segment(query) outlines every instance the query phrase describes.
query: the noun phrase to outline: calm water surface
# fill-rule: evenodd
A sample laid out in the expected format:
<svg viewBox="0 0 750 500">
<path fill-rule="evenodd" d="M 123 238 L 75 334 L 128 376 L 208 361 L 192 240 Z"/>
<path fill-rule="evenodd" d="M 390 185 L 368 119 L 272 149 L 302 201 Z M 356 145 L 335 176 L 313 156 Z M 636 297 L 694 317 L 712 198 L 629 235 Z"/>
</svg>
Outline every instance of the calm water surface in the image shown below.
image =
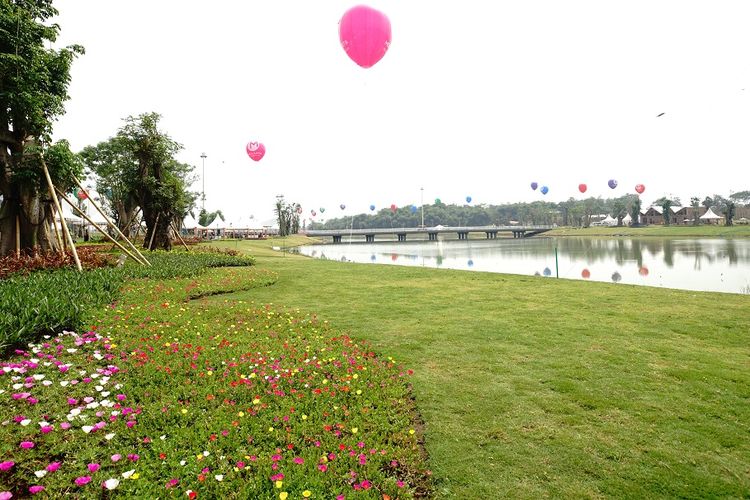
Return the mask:
<svg viewBox="0 0 750 500">
<path fill-rule="evenodd" d="M 557 238 L 537 237 L 525 239 L 423 241 L 411 242 L 350 243 L 303 246 L 292 250 L 311 257 L 350 262 L 429 267 L 555 277 L 557 272 L 560 278 L 613 282 L 690 290 L 738 293 L 750 293 L 750 239 L 669 239 Z M 557 271 L 555 260 L 555 247 L 558 255 Z"/>
</svg>

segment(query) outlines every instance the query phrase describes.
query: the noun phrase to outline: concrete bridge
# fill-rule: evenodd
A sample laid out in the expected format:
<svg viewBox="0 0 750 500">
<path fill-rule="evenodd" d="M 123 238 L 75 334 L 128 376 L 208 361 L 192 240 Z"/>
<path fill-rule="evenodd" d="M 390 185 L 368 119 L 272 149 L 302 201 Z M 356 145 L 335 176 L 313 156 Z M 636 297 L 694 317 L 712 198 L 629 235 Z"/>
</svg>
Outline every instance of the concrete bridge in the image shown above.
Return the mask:
<svg viewBox="0 0 750 500">
<path fill-rule="evenodd" d="M 374 242 L 377 235 L 396 235 L 399 241 L 407 241 L 407 235 L 427 235 L 428 241 L 436 241 L 440 233 L 456 233 L 459 240 L 467 240 L 470 233 L 485 233 L 487 239 L 495 239 L 500 232 L 512 233 L 513 238 L 521 238 L 528 237 L 551 230 L 553 226 L 540 226 L 531 225 L 527 226 L 472 226 L 460 227 L 438 226 L 432 227 L 398 228 L 354 229 L 316 230 L 301 231 L 300 233 L 311 237 L 332 237 L 334 243 L 341 243 L 343 236 L 364 236 L 366 242 Z"/>
</svg>

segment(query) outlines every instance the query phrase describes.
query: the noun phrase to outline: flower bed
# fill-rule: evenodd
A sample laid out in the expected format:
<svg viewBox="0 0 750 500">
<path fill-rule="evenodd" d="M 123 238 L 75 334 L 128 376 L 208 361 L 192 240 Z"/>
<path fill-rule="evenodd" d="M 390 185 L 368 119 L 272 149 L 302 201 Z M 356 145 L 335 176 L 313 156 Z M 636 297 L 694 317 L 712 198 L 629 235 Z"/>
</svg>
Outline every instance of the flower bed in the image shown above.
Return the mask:
<svg viewBox="0 0 750 500">
<path fill-rule="evenodd" d="M 148 498 L 179 496 L 191 498 L 411 498 L 429 493 L 429 476 L 418 441 L 420 433 L 407 382 L 410 372 L 312 317 L 241 302 L 187 303 L 184 298 L 225 290 L 267 285 L 274 278 L 257 272 L 220 269 L 196 279 L 130 282 L 121 300 L 91 319 L 96 328 L 82 335 L 66 334 L 32 346 L 0 365 L 0 492 L 21 496 L 42 492 L 52 496 L 100 497 L 103 492 Z"/>
</svg>

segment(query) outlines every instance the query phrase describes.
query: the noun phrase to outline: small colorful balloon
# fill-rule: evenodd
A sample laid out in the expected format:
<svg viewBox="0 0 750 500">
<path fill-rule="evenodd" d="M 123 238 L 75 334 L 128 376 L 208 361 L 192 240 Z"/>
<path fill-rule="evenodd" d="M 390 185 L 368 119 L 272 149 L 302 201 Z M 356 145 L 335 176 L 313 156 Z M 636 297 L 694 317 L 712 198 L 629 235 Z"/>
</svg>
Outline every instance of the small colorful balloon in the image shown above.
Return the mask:
<svg viewBox="0 0 750 500">
<path fill-rule="evenodd" d="M 642 194 L 645 190 L 645 186 L 642 184 L 638 184 L 635 186 L 635 190 L 638 194 Z"/>
<path fill-rule="evenodd" d="M 397 206 L 395 204 L 391 204 L 390 209 L 394 214 L 397 210 Z"/>
<path fill-rule="evenodd" d="M 610 179 L 608 182 L 608 186 L 612 189 L 614 189 L 617 187 L 618 183 L 615 179 Z"/>
<path fill-rule="evenodd" d="M 580 183 L 582 184 L 579 184 L 578 188 L 581 193 L 585 193 L 587 189 L 587 185 L 584 183 Z"/>
<path fill-rule="evenodd" d="M 585 279 L 589 279 L 591 275 L 590 271 L 586 268 L 584 268 L 581 273 L 582 278 Z"/>
<path fill-rule="evenodd" d="M 261 160 L 264 156 L 266 152 L 265 147 L 262 143 L 256 141 L 252 141 L 247 143 L 246 147 L 246 151 L 248 155 L 252 160 L 257 161 Z"/>
<path fill-rule="evenodd" d="M 531 185 L 532 190 L 536 190 L 538 187 L 538 183 L 536 182 L 532 182 Z"/>
<path fill-rule="evenodd" d="M 341 210 L 343 210 L 347 207 L 346 206 L 345 204 L 341 204 L 340 207 Z"/>
<path fill-rule="evenodd" d="M 549 188 L 546 186 L 542 186 L 540 190 L 543 195 L 545 195 L 549 192 Z"/>
<path fill-rule="evenodd" d="M 466 198 L 466 202 L 469 203 L 471 203 L 472 199 L 472 197 L 471 196 L 467 196 Z"/>
<path fill-rule="evenodd" d="M 376 207 L 374 206 L 376 205 L 371 204 L 369 208 L 370 208 L 370 211 L 374 211 Z"/>
<path fill-rule="evenodd" d="M 415 205 L 412 205 L 410 208 L 410 210 L 412 214 L 416 213 L 418 209 L 417 208 Z"/>
</svg>

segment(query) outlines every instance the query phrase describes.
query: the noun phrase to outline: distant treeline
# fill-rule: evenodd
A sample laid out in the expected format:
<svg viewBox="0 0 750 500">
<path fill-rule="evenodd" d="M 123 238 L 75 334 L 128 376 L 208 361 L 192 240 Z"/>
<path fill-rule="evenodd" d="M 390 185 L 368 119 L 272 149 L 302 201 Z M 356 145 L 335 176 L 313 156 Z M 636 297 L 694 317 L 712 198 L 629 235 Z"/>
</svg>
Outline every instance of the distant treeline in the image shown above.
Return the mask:
<svg viewBox="0 0 750 500">
<path fill-rule="evenodd" d="M 424 226 L 474 226 L 495 225 L 499 226 L 516 224 L 588 226 L 600 214 L 609 214 L 616 218 L 619 213 L 623 218 L 632 208 L 635 203 L 640 210 L 640 201 L 636 195 L 627 195 L 622 197 L 609 199 L 591 198 L 580 200 L 571 199 L 567 201 L 557 203 L 538 201 L 530 203 L 518 203 L 498 205 L 448 205 L 441 203 L 424 205 Z M 405 206 L 397 208 L 395 212 L 388 208 L 356 215 L 330 219 L 322 223 L 318 222 L 308 223 L 308 229 L 339 229 L 348 228 L 361 229 L 391 227 L 416 227 L 422 224 L 422 207 Z"/>
</svg>

